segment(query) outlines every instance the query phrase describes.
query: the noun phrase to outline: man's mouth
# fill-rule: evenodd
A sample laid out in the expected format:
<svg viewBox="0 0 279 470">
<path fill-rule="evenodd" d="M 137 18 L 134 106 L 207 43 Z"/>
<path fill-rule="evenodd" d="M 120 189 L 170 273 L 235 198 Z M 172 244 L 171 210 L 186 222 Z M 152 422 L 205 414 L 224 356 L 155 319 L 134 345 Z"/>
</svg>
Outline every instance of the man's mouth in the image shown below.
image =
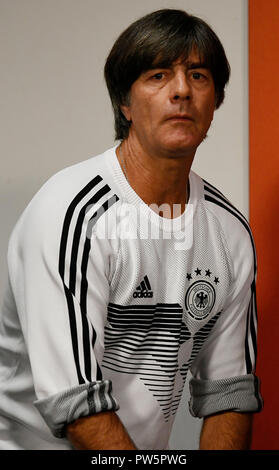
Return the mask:
<svg viewBox="0 0 279 470">
<path fill-rule="evenodd" d="M 167 118 L 167 120 L 183 121 L 192 121 L 193 119 L 190 115 L 186 114 L 176 114 L 174 115 L 173 115 Z"/>
</svg>

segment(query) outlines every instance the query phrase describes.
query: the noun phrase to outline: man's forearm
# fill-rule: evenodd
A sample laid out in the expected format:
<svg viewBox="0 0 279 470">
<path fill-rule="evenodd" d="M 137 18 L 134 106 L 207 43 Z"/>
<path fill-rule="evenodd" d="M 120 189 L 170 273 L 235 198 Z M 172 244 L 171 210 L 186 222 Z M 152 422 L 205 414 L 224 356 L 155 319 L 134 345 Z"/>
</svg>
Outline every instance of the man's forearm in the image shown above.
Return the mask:
<svg viewBox="0 0 279 470">
<path fill-rule="evenodd" d="M 78 450 L 136 450 L 136 448 L 123 425 L 115 412 L 111 411 L 103 412 L 92 416 L 81 418 L 67 426 L 67 436 L 73 445 Z"/>
<path fill-rule="evenodd" d="M 246 450 L 250 448 L 251 443 L 252 425 L 253 415 L 246 413 L 227 412 L 216 415 L 210 416 L 204 419 L 203 425 L 200 438 L 200 450 Z"/>
</svg>

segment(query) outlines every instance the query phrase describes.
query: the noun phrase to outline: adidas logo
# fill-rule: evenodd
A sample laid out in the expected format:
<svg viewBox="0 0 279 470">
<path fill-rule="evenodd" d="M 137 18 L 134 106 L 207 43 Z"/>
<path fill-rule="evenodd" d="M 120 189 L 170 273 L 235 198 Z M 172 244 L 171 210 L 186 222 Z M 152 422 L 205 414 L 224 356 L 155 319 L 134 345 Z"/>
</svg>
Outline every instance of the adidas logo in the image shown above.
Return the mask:
<svg viewBox="0 0 279 470">
<path fill-rule="evenodd" d="M 133 293 L 133 297 L 136 298 L 152 298 L 153 296 L 153 291 L 151 290 L 151 286 L 148 278 L 147 275 L 145 275 L 139 286 L 135 289 L 137 290 Z"/>
</svg>

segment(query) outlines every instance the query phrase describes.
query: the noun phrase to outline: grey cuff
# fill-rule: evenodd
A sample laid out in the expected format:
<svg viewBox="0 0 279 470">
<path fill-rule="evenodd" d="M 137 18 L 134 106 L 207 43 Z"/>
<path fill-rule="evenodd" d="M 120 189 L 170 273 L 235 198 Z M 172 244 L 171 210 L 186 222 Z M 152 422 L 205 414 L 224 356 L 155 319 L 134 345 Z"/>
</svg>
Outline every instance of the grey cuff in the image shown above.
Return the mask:
<svg viewBox="0 0 279 470">
<path fill-rule="evenodd" d="M 250 412 L 260 412 L 263 406 L 263 401 L 259 389 L 260 382 L 258 378 L 252 374 L 246 375 L 214 380 L 207 380 L 191 379 L 189 384 L 190 388 L 191 398 L 189 402 L 189 409 L 192 416 L 202 418 L 223 411 Z"/>
<path fill-rule="evenodd" d="M 49 427 L 53 435 L 58 438 L 62 438 L 66 436 L 66 425 L 82 417 L 93 415 L 99 412 L 112 410 L 116 411 L 120 407 L 112 395 L 112 385 L 110 380 L 98 381 L 77 386 L 44 399 L 37 400 L 33 403 L 42 416 Z"/>
</svg>

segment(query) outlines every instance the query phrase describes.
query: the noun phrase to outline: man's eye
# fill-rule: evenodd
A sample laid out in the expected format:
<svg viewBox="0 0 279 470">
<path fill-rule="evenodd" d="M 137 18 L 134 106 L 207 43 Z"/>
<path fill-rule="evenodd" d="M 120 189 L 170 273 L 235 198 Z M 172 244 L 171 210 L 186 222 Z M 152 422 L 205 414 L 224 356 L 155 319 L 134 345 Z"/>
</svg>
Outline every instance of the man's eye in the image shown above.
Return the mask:
<svg viewBox="0 0 279 470">
<path fill-rule="evenodd" d="M 206 76 L 203 74 L 199 72 L 193 72 L 192 75 L 193 79 L 196 80 L 201 80 L 206 79 Z"/>
<path fill-rule="evenodd" d="M 162 72 L 154 74 L 152 78 L 156 79 L 157 80 L 161 80 L 163 78 L 164 74 Z"/>
</svg>

